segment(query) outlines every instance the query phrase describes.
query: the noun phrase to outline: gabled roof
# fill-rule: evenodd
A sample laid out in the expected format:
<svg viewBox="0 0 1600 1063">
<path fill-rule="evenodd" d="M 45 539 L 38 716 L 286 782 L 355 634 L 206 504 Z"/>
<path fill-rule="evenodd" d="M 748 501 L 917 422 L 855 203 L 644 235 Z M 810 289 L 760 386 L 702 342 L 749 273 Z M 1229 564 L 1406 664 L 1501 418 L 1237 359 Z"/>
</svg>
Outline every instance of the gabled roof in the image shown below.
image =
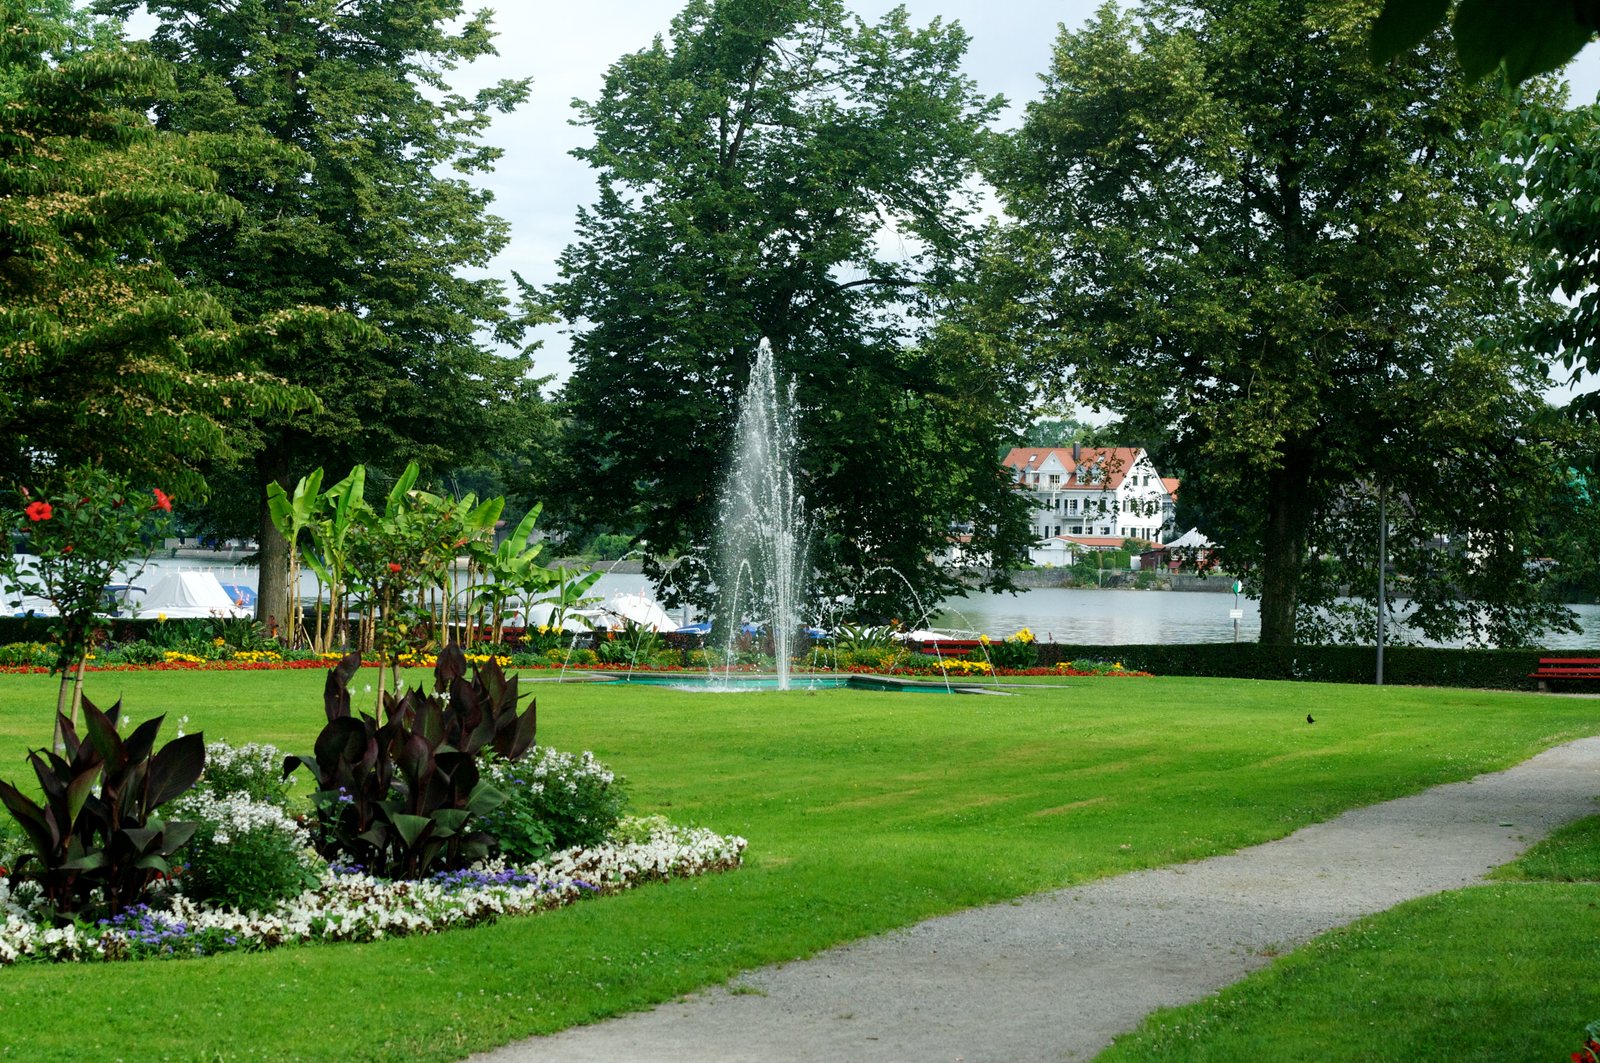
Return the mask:
<svg viewBox="0 0 1600 1063">
<path fill-rule="evenodd" d="M 1124 478 L 1145 454 L 1143 448 L 1081 448 L 1079 460 L 1073 461 L 1071 447 L 1059 448 L 1013 448 L 1001 462 L 1005 467 L 1026 473 L 1037 472 L 1052 455 L 1074 479 L 1073 486 L 1091 486 L 1097 489 L 1115 490 L 1121 485 Z M 1083 483 L 1083 476 L 1096 466 L 1105 470 L 1106 476 L 1104 483 Z M 1078 472 L 1079 467 L 1085 469 L 1082 476 Z"/>
<path fill-rule="evenodd" d="M 1037 472 L 1054 457 L 1066 472 L 1071 487 L 1113 491 L 1122 486 L 1122 480 L 1143 458 L 1148 464 L 1150 459 L 1143 447 L 1082 447 L 1078 453 L 1077 463 L 1072 462 L 1072 447 L 1014 447 L 999 463 L 1015 472 Z M 1107 474 L 1105 483 L 1086 483 L 1076 469 L 1081 466 L 1087 473 L 1095 466 L 1105 467 Z M 1160 479 L 1168 494 L 1178 499 L 1178 481 L 1164 475 Z"/>
</svg>

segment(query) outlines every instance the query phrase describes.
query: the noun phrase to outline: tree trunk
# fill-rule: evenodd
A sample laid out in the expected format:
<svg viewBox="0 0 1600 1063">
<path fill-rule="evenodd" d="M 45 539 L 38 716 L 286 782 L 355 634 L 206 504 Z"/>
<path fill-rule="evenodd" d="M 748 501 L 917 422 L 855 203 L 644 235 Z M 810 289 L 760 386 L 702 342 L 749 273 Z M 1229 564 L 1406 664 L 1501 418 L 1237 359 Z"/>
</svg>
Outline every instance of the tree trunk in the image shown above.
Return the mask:
<svg viewBox="0 0 1600 1063">
<path fill-rule="evenodd" d="M 285 614 L 288 595 L 288 542 L 280 533 L 272 521 L 266 495 L 267 484 L 276 481 L 286 491 L 291 490 L 286 448 L 280 444 L 276 449 L 270 447 L 257 456 L 257 487 L 259 500 L 260 528 L 258 540 L 260 551 L 260 567 L 257 608 L 257 620 L 264 623 L 274 618 L 284 639 L 292 638 L 292 620 Z"/>
<path fill-rule="evenodd" d="M 1267 489 L 1267 517 L 1263 546 L 1260 644 L 1291 645 L 1295 642 L 1296 617 L 1306 535 L 1310 511 L 1310 458 L 1308 454 L 1292 450 L 1286 452 L 1280 466 L 1269 474 Z"/>
</svg>

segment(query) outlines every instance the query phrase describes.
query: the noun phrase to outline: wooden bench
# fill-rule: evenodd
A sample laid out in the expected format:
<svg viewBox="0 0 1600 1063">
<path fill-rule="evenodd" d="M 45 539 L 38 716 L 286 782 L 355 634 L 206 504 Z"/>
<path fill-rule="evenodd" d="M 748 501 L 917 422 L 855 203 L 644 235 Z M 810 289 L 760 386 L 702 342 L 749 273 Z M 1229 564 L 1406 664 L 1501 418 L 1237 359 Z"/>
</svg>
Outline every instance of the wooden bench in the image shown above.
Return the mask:
<svg viewBox="0 0 1600 1063">
<path fill-rule="evenodd" d="M 1538 669 L 1528 677 L 1538 679 L 1538 689 L 1542 692 L 1548 692 L 1548 681 L 1554 679 L 1567 679 L 1600 678 L 1600 658 L 1541 658 Z"/>
</svg>

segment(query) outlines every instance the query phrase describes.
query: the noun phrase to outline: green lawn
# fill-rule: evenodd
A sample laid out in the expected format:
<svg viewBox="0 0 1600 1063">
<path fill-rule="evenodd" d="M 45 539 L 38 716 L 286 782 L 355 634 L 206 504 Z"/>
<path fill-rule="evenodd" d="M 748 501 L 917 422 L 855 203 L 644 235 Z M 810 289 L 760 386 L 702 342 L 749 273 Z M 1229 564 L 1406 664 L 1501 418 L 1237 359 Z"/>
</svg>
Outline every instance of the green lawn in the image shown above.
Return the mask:
<svg viewBox="0 0 1600 1063">
<path fill-rule="evenodd" d="M 1600 815 L 1563 827 L 1490 876 L 1496 883 L 1419 899 L 1328 933 L 1211 999 L 1150 1014 L 1137 1031 L 1097 1057 L 1096 1063 L 1156 1060 L 1195 1063 L 1264 1059 L 1288 1063 L 1342 1059 L 1397 1063 L 1438 1058 L 1467 1063 L 1566 1059 L 1583 1044 L 1586 1023 L 1600 1019 L 1600 998 L 1590 974 L 1600 922 Z"/>
<path fill-rule="evenodd" d="M 33 1060 L 440 1060 L 657 1002 L 757 965 L 805 956 L 829 945 L 957 909 L 1066 883 L 1251 846 L 1345 810 L 1509 765 L 1570 737 L 1600 732 L 1593 702 L 1519 694 L 1188 679 L 1085 679 L 1002 698 L 844 691 L 699 695 L 656 689 L 538 685 L 541 742 L 563 749 L 591 749 L 629 777 L 637 808 L 750 838 L 747 867 L 731 874 L 675 883 L 491 927 L 426 938 L 159 963 L 20 967 L 0 972 L 0 1055 Z M 135 720 L 163 710 L 210 735 L 307 749 L 320 721 L 320 672 L 91 674 L 90 696 L 107 703 L 122 693 Z M 54 690 L 46 677 L 0 676 L 0 775 L 17 778 L 23 747 L 45 739 Z"/>
</svg>

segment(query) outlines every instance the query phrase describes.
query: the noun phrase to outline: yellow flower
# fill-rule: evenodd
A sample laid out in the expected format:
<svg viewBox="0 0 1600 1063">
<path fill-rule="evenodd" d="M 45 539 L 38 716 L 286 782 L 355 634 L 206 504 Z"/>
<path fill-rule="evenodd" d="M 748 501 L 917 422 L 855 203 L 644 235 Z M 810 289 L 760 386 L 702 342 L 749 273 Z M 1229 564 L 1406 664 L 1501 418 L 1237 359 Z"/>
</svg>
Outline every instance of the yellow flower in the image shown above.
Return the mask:
<svg viewBox="0 0 1600 1063">
<path fill-rule="evenodd" d="M 158 613 L 157 620 L 158 618 L 158 622 L 164 622 L 168 619 L 165 613 Z"/>
</svg>

